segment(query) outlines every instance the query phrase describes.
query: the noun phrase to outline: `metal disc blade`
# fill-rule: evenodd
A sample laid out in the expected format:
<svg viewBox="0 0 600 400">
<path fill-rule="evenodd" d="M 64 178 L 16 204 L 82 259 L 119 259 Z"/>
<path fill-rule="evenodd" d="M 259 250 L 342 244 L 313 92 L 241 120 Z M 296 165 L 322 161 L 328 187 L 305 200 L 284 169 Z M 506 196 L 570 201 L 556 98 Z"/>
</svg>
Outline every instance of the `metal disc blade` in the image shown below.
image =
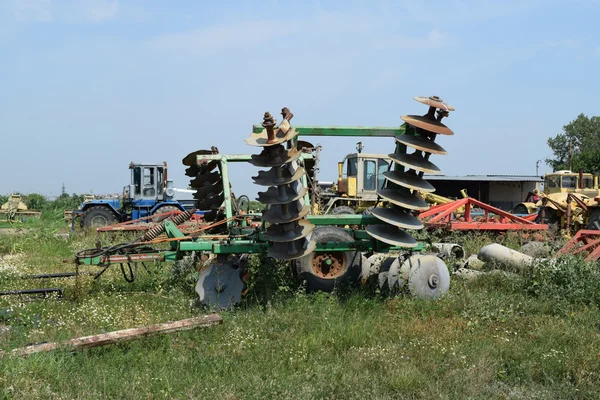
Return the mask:
<svg viewBox="0 0 600 400">
<path fill-rule="evenodd" d="M 416 255 L 409 258 L 405 263 L 409 263 L 410 267 L 410 271 L 408 277 L 408 284 L 411 294 L 418 297 L 430 299 L 437 298 L 445 293 L 449 290 L 450 282 L 450 275 L 446 264 L 438 257 L 431 255 Z"/>
<path fill-rule="evenodd" d="M 427 160 L 422 157 L 411 154 L 399 153 L 393 153 L 388 155 L 393 161 L 397 163 L 405 166 L 412 169 L 432 174 L 441 174 L 441 170 L 434 164 Z"/>
<path fill-rule="evenodd" d="M 391 225 L 371 225 L 366 227 L 366 231 L 368 234 L 376 239 L 393 246 L 399 246 L 409 248 L 413 248 L 418 245 L 417 241 L 412 236 L 396 227 Z"/>
<path fill-rule="evenodd" d="M 394 183 L 412 190 L 419 190 L 425 192 L 434 192 L 435 188 L 430 183 L 423 179 L 417 176 L 417 174 L 413 171 L 402 172 L 398 171 L 387 171 L 383 174 L 385 178 Z"/>
<path fill-rule="evenodd" d="M 275 139 L 273 143 L 268 143 L 268 137 L 266 128 L 261 133 L 255 134 L 251 134 L 249 138 L 245 139 L 245 141 L 248 145 L 255 146 L 259 146 L 266 147 L 273 146 L 284 143 L 294 138 L 299 133 L 294 128 L 285 130 L 277 128 L 275 134 Z"/>
<path fill-rule="evenodd" d="M 395 137 L 395 140 L 406 145 L 419 150 L 430 153 L 444 155 L 448 152 L 438 144 L 430 140 L 425 138 L 412 135 L 402 135 Z"/>
<path fill-rule="evenodd" d="M 190 180 L 190 186 L 193 188 L 199 188 L 207 184 L 211 184 L 221 182 L 221 174 L 216 171 L 209 173 L 198 174 L 195 179 Z"/>
<path fill-rule="evenodd" d="M 277 225 L 272 225 L 265 231 L 265 238 L 270 241 L 277 242 L 291 242 L 306 237 L 314 230 L 315 226 L 306 220 L 300 220 L 289 223 Z"/>
<path fill-rule="evenodd" d="M 191 177 L 196 177 L 200 171 L 199 167 L 196 165 L 192 165 L 185 169 L 185 175 Z"/>
<path fill-rule="evenodd" d="M 223 190 L 223 185 L 222 181 L 220 181 L 213 184 L 208 183 L 208 184 L 203 185 L 199 188 L 197 189 L 196 193 L 197 197 L 195 198 L 202 198 L 209 197 L 212 195 L 216 195 L 220 194 Z"/>
<path fill-rule="evenodd" d="M 401 119 L 407 123 L 411 125 L 437 134 L 450 135 L 455 134 L 448 127 L 440 122 L 431 119 L 427 117 L 414 115 L 410 115 L 408 116 L 402 116 Z"/>
<path fill-rule="evenodd" d="M 224 309 L 231 308 L 241 300 L 242 293 L 244 289 L 244 284 L 242 278 L 243 268 L 236 268 L 229 263 L 215 263 L 201 271 L 195 289 L 199 296 L 201 303 L 212 309 Z"/>
<path fill-rule="evenodd" d="M 414 210 L 425 210 L 429 209 L 429 204 L 422 198 L 418 194 L 414 193 L 407 193 L 406 191 L 394 189 L 381 189 L 376 192 L 380 196 L 384 199 L 396 205 L 406 208 Z"/>
<path fill-rule="evenodd" d="M 265 192 L 259 192 L 257 199 L 260 203 L 272 205 L 283 204 L 289 203 L 297 200 L 303 197 L 307 192 L 307 188 L 301 188 L 299 192 L 296 192 L 293 188 L 289 187 L 285 187 L 282 192 L 284 193 L 279 193 L 279 187 L 271 187 Z"/>
<path fill-rule="evenodd" d="M 296 201 L 291 204 L 287 205 L 287 210 L 284 209 L 284 205 L 273 205 L 268 209 L 263 211 L 262 219 L 266 222 L 275 224 L 292 222 L 299 219 L 303 218 L 310 213 L 310 206 L 302 206 L 300 202 Z"/>
<path fill-rule="evenodd" d="M 284 243 L 275 243 L 268 249 L 267 256 L 274 258 L 274 259 L 287 260 L 297 259 L 305 256 L 313 252 L 316 248 L 316 242 L 303 238 L 296 241 Z"/>
<path fill-rule="evenodd" d="M 268 171 L 259 171 L 258 176 L 252 178 L 255 184 L 266 186 L 273 186 L 287 184 L 300 179 L 305 173 L 304 168 L 300 167 L 293 171 L 293 168 L 283 167 L 277 166 Z M 278 177 L 276 169 L 280 168 L 282 169 L 280 176 Z"/>
<path fill-rule="evenodd" d="M 217 195 L 202 199 L 197 199 L 199 200 L 196 205 L 196 209 L 197 208 L 201 210 L 208 210 L 220 207 L 224 200 L 224 196 L 222 193 Z"/>
<path fill-rule="evenodd" d="M 415 100 L 423 104 L 424 104 L 428 105 L 432 107 L 439 108 L 446 111 L 455 111 L 454 107 L 451 106 L 444 102 L 443 101 L 443 100 L 436 96 L 425 97 L 423 96 L 414 97 Z"/>
<path fill-rule="evenodd" d="M 249 163 L 255 166 L 260 167 L 269 167 L 280 166 L 289 163 L 298 159 L 301 155 L 301 151 L 296 148 L 294 148 L 287 150 L 281 146 L 278 148 L 270 148 L 263 150 L 260 154 L 251 156 L 251 160 L 249 160 Z"/>
<path fill-rule="evenodd" d="M 185 157 L 182 160 L 182 164 L 186 166 L 198 165 L 197 164 L 197 156 L 200 155 L 205 155 L 218 154 L 218 150 L 212 151 L 214 150 L 197 150 L 197 151 L 190 153 Z"/>
<path fill-rule="evenodd" d="M 379 207 L 375 207 L 371 212 L 374 216 L 380 220 L 392 225 L 402 228 L 407 229 L 411 229 L 415 230 L 423 228 L 423 225 L 419 219 L 412 215 L 404 211 L 397 209 Z"/>
</svg>

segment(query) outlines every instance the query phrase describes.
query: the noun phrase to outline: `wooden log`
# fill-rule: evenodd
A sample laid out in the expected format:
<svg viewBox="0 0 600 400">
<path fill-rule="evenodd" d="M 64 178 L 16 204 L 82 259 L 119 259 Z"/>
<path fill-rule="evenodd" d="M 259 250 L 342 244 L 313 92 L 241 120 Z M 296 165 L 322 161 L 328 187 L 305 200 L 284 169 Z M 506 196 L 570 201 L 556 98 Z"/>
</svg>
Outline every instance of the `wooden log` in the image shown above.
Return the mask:
<svg viewBox="0 0 600 400">
<path fill-rule="evenodd" d="M 36 353 L 41 352 L 51 351 L 62 348 L 73 349 L 93 347 L 128 341 L 155 334 L 161 334 L 177 332 L 191 329 L 199 327 L 205 327 L 223 323 L 223 320 L 221 316 L 217 314 L 209 314 L 209 315 L 147 326 L 122 330 L 101 334 L 77 338 L 62 342 L 58 342 L 37 344 L 15 349 L 11 351 L 0 351 L 0 358 L 8 355 L 25 356 Z"/>
</svg>

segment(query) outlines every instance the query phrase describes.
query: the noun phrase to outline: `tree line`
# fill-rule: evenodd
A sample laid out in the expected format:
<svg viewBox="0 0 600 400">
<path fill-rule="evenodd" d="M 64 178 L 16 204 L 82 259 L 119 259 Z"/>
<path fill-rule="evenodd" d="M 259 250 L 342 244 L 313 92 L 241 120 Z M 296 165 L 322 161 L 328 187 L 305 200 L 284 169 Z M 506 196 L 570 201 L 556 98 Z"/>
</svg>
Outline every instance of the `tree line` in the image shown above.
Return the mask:
<svg viewBox="0 0 600 400">
<path fill-rule="evenodd" d="M 21 195 L 24 203 L 27 205 L 28 209 L 44 212 L 49 212 L 60 211 L 61 213 L 65 210 L 75 209 L 79 208 L 84 199 L 84 194 L 73 194 L 63 193 L 54 200 L 50 200 L 43 195 L 36 193 L 26 194 L 14 193 Z M 0 195 L 0 205 L 5 203 L 9 200 L 9 195 Z"/>
<path fill-rule="evenodd" d="M 553 153 L 552 158 L 545 160 L 548 165 L 552 167 L 554 171 L 569 169 L 575 172 L 582 170 L 587 173 L 600 174 L 600 116 L 595 116 L 589 117 L 582 113 L 574 120 L 563 126 L 561 133 L 554 137 L 548 139 L 547 143 Z"/>
</svg>

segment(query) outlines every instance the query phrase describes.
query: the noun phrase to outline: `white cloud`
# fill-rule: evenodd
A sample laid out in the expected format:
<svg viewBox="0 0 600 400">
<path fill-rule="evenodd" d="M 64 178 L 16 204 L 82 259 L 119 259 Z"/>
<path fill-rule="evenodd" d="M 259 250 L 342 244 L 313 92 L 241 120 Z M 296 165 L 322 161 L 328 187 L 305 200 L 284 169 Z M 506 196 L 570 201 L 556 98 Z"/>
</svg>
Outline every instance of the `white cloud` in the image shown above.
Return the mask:
<svg viewBox="0 0 600 400">
<path fill-rule="evenodd" d="M 112 19 L 119 13 L 119 2 L 116 0 L 73 0 L 73 6 L 77 13 L 78 17 L 89 21 L 97 22 Z"/>
<path fill-rule="evenodd" d="M 14 15 L 17 20 L 21 22 L 42 21 L 52 21 L 52 4 L 51 0 L 14 0 Z"/>
<path fill-rule="evenodd" d="M 380 20 L 361 15 L 333 13 L 323 13 L 314 17 L 302 20 L 259 20 L 225 24 L 178 33 L 164 34 L 153 38 L 148 45 L 155 50 L 178 51 L 188 53 L 204 53 L 230 49 L 255 47 L 286 38 L 297 38 L 295 50 L 304 49 L 327 47 L 332 51 L 343 49 L 353 51 L 361 44 L 374 48 L 433 49 L 451 44 L 456 41 L 448 34 L 437 29 L 433 29 L 425 36 L 405 36 L 385 31 L 390 25 Z"/>
</svg>

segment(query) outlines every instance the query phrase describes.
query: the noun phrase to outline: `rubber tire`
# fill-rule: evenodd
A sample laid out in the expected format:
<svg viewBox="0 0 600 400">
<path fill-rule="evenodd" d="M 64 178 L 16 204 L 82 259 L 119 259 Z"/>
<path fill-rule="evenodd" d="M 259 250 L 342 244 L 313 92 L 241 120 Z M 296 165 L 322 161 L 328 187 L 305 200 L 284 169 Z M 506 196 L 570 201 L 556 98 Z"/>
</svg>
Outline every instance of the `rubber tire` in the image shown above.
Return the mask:
<svg viewBox="0 0 600 400">
<path fill-rule="evenodd" d="M 587 227 L 588 230 L 600 230 L 600 208 L 594 208 L 592 211 L 591 215 L 590 215 Z"/>
<path fill-rule="evenodd" d="M 348 206 L 340 206 L 333 208 L 330 212 L 330 214 L 335 215 L 354 215 L 355 213 L 354 209 Z"/>
<path fill-rule="evenodd" d="M 526 206 L 522 204 L 518 204 L 513 210 L 512 214 L 529 214 L 529 211 Z"/>
<path fill-rule="evenodd" d="M 81 217 L 81 226 L 87 229 L 96 227 L 105 226 L 111 225 L 117 223 L 117 217 L 112 210 L 111 210 L 106 206 L 92 206 L 85 211 Z M 92 220 L 96 217 L 104 217 L 106 221 L 106 225 L 96 225 L 92 226 Z"/>
<path fill-rule="evenodd" d="M 308 292 L 317 291 L 332 292 L 337 285 L 344 283 L 352 283 L 359 282 L 362 269 L 362 254 L 358 251 L 347 251 L 342 253 L 345 260 L 345 269 L 341 275 L 334 279 L 327 279 L 319 277 L 312 272 L 312 262 L 316 253 L 314 252 L 294 261 L 299 276 L 305 280 Z M 311 239 L 318 243 L 321 242 L 354 242 L 354 238 L 349 234 L 340 228 L 330 226 L 316 227 L 312 234 Z"/>
<path fill-rule="evenodd" d="M 182 210 L 178 207 L 173 205 L 165 205 L 156 209 L 152 215 L 160 214 L 176 210 Z M 168 217 L 155 217 L 151 218 L 149 222 L 158 223 L 162 221 Z"/>
</svg>

